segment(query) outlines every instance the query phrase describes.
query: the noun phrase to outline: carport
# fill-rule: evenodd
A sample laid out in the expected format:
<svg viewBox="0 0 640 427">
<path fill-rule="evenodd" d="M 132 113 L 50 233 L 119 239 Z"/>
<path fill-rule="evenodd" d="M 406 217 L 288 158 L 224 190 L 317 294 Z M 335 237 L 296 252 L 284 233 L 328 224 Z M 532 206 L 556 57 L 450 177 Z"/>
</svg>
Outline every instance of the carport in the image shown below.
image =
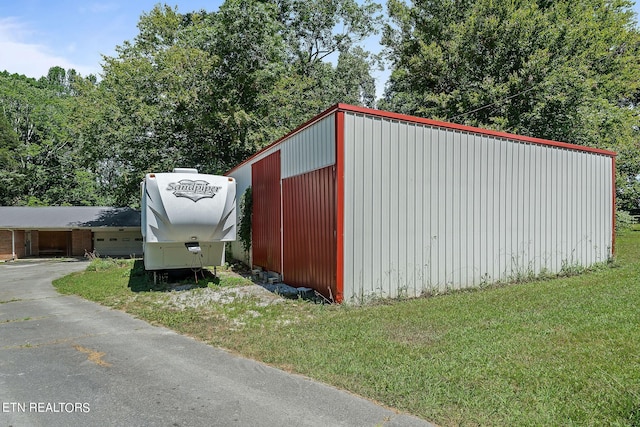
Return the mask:
<svg viewBox="0 0 640 427">
<path fill-rule="evenodd" d="M 38 254 L 42 256 L 72 256 L 72 231 L 42 230 L 35 230 L 38 235 Z M 31 254 L 33 248 L 27 248 L 27 244 L 31 239 L 25 238 L 25 255 L 27 256 Z M 32 238 L 35 231 L 25 230 L 25 236 L 31 235 Z M 34 245 L 31 241 L 30 246 Z"/>
</svg>

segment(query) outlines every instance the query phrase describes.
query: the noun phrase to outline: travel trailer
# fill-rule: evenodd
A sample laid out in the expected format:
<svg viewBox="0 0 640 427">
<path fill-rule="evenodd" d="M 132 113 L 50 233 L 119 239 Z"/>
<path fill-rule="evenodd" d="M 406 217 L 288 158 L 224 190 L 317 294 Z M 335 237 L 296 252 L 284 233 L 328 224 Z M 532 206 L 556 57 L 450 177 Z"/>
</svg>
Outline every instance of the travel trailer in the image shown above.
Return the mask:
<svg viewBox="0 0 640 427">
<path fill-rule="evenodd" d="M 141 229 L 143 240 L 143 254 L 145 270 L 156 271 L 175 269 L 199 269 L 203 267 L 223 265 L 225 261 L 225 243 L 236 240 L 236 181 L 230 177 L 197 173 L 197 169 L 176 168 L 170 173 L 148 173 L 141 184 Z"/>
</svg>

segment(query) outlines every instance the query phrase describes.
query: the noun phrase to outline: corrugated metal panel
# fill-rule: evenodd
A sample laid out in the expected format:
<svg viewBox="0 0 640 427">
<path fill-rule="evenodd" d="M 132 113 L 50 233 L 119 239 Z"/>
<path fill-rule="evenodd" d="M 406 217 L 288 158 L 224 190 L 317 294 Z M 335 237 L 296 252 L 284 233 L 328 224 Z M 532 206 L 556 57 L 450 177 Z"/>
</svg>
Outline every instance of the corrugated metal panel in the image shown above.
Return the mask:
<svg viewBox="0 0 640 427">
<path fill-rule="evenodd" d="M 252 164 L 252 189 L 253 203 L 252 226 L 252 244 L 253 264 L 262 267 L 267 270 L 281 273 L 281 198 L 280 175 L 280 150 Z"/>
<path fill-rule="evenodd" d="M 335 115 L 332 114 L 297 130 L 263 151 L 257 154 L 253 158 L 230 171 L 229 175 L 236 179 L 238 202 L 248 187 L 252 185 L 252 173 L 253 165 L 272 155 L 277 152 L 281 154 L 281 177 L 286 178 L 301 174 L 335 164 Z M 231 244 L 233 257 L 237 259 L 244 259 L 249 262 L 246 258 L 240 240 Z M 264 262 L 263 253 L 258 253 L 258 261 Z M 253 264 L 262 265 L 257 263 L 254 258 Z M 252 257 L 256 256 L 252 249 Z M 240 216 L 240 209 L 236 209 Z M 238 215 L 237 222 L 241 221 Z M 258 251 L 264 250 L 258 247 Z"/>
<path fill-rule="evenodd" d="M 237 196 L 236 223 L 239 224 L 241 219 L 241 215 L 240 202 L 245 192 L 252 184 L 252 165 L 257 162 L 273 154 L 278 151 L 280 147 L 275 145 L 258 153 L 249 161 L 240 165 L 227 174 L 236 180 L 236 194 Z M 246 263 L 251 265 L 251 254 L 245 254 L 240 238 L 230 244 L 232 250 L 227 254 L 236 259 L 241 260 Z"/>
<path fill-rule="evenodd" d="M 370 295 L 396 296 L 400 294 L 417 295 L 422 293 L 474 286 L 482 283 L 513 279 L 544 271 L 557 272 L 567 265 L 587 265 L 607 259 L 611 255 L 612 235 L 612 161 L 610 156 L 573 150 L 560 145 L 544 145 L 456 129 L 450 129 L 371 115 L 345 112 L 344 245 L 344 298 L 366 299 Z"/>
<path fill-rule="evenodd" d="M 331 166 L 283 180 L 283 277 L 288 285 L 311 287 L 327 297 L 336 297 L 336 203 L 334 167 Z"/>
<path fill-rule="evenodd" d="M 335 115 L 330 115 L 284 140 L 281 144 L 282 156 L 282 179 L 318 169 L 335 164 Z"/>
</svg>

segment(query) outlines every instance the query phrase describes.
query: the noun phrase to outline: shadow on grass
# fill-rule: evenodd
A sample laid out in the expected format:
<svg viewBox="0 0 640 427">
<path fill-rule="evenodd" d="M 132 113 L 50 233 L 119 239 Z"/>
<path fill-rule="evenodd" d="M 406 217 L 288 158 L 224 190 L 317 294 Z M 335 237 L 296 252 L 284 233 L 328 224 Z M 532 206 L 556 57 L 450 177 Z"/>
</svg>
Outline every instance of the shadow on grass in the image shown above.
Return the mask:
<svg viewBox="0 0 640 427">
<path fill-rule="evenodd" d="M 176 290 L 182 290 L 203 287 L 207 287 L 209 283 L 216 285 L 220 284 L 220 279 L 207 269 L 203 269 L 196 271 L 189 269 L 185 269 L 167 270 L 156 272 L 155 282 L 153 272 L 145 271 L 143 260 L 136 260 L 131 268 L 129 276 L 128 287 L 134 292 L 146 292 L 155 291 L 166 292 Z"/>
</svg>

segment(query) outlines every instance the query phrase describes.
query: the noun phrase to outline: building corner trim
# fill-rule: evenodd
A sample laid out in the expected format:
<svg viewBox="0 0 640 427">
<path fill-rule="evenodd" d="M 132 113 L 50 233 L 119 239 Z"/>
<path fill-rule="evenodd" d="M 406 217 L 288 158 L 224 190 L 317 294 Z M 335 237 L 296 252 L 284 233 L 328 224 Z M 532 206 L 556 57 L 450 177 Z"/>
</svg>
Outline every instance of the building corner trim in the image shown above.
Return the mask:
<svg viewBox="0 0 640 427">
<path fill-rule="evenodd" d="M 342 303 L 344 296 L 344 201 L 344 177 L 345 173 L 344 154 L 344 112 L 339 110 L 336 113 L 335 139 L 336 143 L 336 238 L 336 289 L 335 302 Z"/>
</svg>

